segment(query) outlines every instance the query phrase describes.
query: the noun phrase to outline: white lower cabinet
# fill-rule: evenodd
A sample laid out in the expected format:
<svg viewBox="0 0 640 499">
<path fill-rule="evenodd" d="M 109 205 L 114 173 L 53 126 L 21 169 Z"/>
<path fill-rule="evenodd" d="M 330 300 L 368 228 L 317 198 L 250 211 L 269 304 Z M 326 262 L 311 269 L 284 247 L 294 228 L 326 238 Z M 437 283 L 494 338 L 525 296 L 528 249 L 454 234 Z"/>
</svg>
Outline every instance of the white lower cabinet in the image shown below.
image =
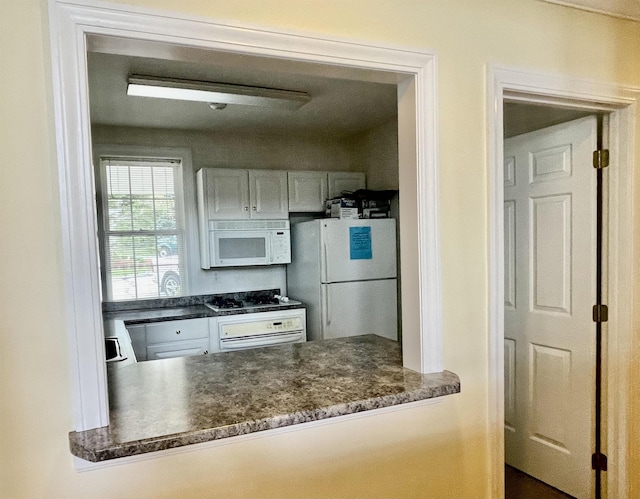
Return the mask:
<svg viewBox="0 0 640 499">
<path fill-rule="evenodd" d="M 146 346 L 147 348 L 146 335 L 146 324 L 140 324 L 138 325 L 130 325 L 126 326 L 137 361 L 143 361 L 147 360 L 147 353 Z"/>
<path fill-rule="evenodd" d="M 209 337 L 210 353 L 215 353 L 220 352 L 219 343 L 218 320 L 215 316 L 208 319 L 209 325 Z"/>
<path fill-rule="evenodd" d="M 189 319 L 150 323 L 142 325 L 133 325 L 127 326 L 136 356 L 138 361 L 163 359 L 177 357 L 206 354 L 210 353 L 209 328 L 209 321 L 206 317 L 196 319 Z"/>
<path fill-rule="evenodd" d="M 204 338 L 208 338 L 208 318 L 198 318 L 192 319 L 175 320 L 160 322 L 155 322 L 146 324 L 146 330 L 147 346 L 154 344 Z"/>
</svg>

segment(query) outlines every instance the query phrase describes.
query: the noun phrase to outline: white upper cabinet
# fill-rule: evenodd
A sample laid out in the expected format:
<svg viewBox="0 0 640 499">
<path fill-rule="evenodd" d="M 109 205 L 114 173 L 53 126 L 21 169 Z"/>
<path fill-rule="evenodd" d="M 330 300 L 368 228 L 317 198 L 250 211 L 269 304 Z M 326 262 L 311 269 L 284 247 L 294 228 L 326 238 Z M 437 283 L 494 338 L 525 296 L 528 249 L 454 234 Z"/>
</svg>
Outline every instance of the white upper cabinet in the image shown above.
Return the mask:
<svg viewBox="0 0 640 499">
<path fill-rule="evenodd" d="M 327 172 L 305 171 L 288 171 L 289 212 L 325 212 L 325 200 L 341 196 L 342 192 L 350 192 L 366 188 L 366 174 L 361 172 Z"/>
<path fill-rule="evenodd" d="M 204 168 L 198 171 L 198 190 L 202 197 L 202 208 L 207 220 L 274 219 L 288 219 L 287 171 Z"/>
<path fill-rule="evenodd" d="M 249 170 L 250 215 L 250 218 L 257 219 L 288 219 L 289 206 L 288 205 L 287 172 L 276 170 Z"/>
<path fill-rule="evenodd" d="M 289 212 L 323 212 L 325 208 L 325 200 L 328 199 L 328 183 L 327 172 L 305 171 L 288 171 Z"/>
<path fill-rule="evenodd" d="M 198 192 L 198 207 L 202 225 L 201 230 L 206 231 L 207 220 L 278 219 L 288 219 L 290 212 L 325 212 L 325 200 L 340 196 L 344 192 L 350 192 L 366 188 L 366 174 L 361 172 L 294 171 L 274 170 L 257 170 L 210 168 L 202 168 L 197 172 Z"/>
<path fill-rule="evenodd" d="M 204 206 L 207 219 L 250 219 L 249 204 L 249 180 L 247 170 L 227 169 L 213 169 L 203 168 L 198 173 L 198 180 L 202 182 L 202 188 L 204 196 Z"/>
<path fill-rule="evenodd" d="M 342 192 L 352 192 L 361 189 L 366 189 L 366 177 L 365 173 L 357 172 L 328 172 L 328 198 L 330 199 L 341 196 Z"/>
</svg>

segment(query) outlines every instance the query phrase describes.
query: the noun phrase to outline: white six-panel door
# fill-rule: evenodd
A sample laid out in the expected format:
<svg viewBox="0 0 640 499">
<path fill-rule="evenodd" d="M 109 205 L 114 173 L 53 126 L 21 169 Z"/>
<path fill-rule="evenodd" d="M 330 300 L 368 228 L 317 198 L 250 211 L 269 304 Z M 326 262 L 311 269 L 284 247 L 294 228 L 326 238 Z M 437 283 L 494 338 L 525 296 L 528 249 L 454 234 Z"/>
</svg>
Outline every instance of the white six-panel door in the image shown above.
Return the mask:
<svg viewBox="0 0 640 499">
<path fill-rule="evenodd" d="M 505 439 L 507 463 L 575 497 L 590 497 L 592 489 L 591 455 L 593 448 L 594 372 L 595 331 L 591 308 L 595 303 L 596 233 L 596 175 L 592 165 L 592 152 L 596 148 L 597 126 L 595 117 L 588 117 L 568 123 L 507 139 L 504 146 L 505 173 Z"/>
</svg>

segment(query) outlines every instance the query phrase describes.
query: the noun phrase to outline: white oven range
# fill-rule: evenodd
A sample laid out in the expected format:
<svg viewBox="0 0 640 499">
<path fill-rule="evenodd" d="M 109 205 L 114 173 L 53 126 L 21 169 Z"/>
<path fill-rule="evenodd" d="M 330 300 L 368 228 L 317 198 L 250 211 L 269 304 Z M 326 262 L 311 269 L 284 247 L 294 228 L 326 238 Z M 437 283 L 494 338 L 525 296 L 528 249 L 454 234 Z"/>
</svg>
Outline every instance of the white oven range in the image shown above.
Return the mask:
<svg viewBox="0 0 640 499">
<path fill-rule="evenodd" d="M 264 312 L 254 312 L 220 316 L 215 318 L 215 327 L 216 333 L 212 341 L 217 340 L 220 352 L 230 351 L 302 342 L 306 341 L 306 312 L 304 308 L 289 309 Z"/>
<path fill-rule="evenodd" d="M 219 295 L 204 304 L 218 314 L 215 318 L 210 318 L 210 342 L 212 351 L 218 351 L 222 352 L 302 342 L 307 341 L 306 324 L 306 310 L 302 303 L 274 293 L 273 291 L 248 292 L 235 295 Z"/>
</svg>

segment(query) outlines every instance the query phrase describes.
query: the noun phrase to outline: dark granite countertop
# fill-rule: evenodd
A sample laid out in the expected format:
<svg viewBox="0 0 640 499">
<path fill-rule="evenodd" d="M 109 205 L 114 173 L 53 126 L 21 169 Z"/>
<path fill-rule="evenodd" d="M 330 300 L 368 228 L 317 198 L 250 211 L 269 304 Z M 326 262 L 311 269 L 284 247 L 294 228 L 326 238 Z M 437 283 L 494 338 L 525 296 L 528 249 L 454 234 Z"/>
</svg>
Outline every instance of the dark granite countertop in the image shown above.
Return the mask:
<svg viewBox="0 0 640 499">
<path fill-rule="evenodd" d="M 121 320 L 128 324 L 136 324 L 158 322 L 173 320 L 201 318 L 254 313 L 293 309 L 300 308 L 304 308 L 305 304 L 295 303 L 284 305 L 276 305 L 270 306 L 266 305 L 258 308 L 221 310 L 215 311 L 205 305 L 195 305 L 178 307 L 141 309 L 106 312 L 102 314 L 105 321 L 112 320 Z"/>
<path fill-rule="evenodd" d="M 425 375 L 403 368 L 400 346 L 397 342 L 373 335 L 362 336 L 198 356 L 134 363 L 125 367 L 108 371 L 110 411 L 110 426 L 70 434 L 70 447 L 73 455 L 95 462 L 156 451 L 349 414 L 457 393 L 461 390 L 457 375 L 446 372 Z"/>
<path fill-rule="evenodd" d="M 281 302 L 276 305 L 264 305 L 256 307 L 241 309 L 234 308 L 230 309 L 213 310 L 204 304 L 210 302 L 213 298 L 222 296 L 237 299 L 244 299 L 249 292 L 239 292 L 216 295 L 197 295 L 172 298 L 163 298 L 125 302 L 109 302 L 103 303 L 103 317 L 104 321 L 121 320 L 128 324 L 133 324 L 157 322 L 173 320 L 215 317 L 301 308 L 306 307 L 302 303 L 295 301 L 285 303 Z M 266 295 L 271 296 L 281 293 L 279 288 L 260 291 Z"/>
<path fill-rule="evenodd" d="M 204 305 L 194 305 L 190 306 L 163 308 L 128 310 L 109 312 L 102 313 L 104 321 L 115 320 L 121 320 L 128 324 L 148 323 L 172 320 L 200 318 L 207 317 L 213 317 L 217 315 L 214 311 Z"/>
</svg>

